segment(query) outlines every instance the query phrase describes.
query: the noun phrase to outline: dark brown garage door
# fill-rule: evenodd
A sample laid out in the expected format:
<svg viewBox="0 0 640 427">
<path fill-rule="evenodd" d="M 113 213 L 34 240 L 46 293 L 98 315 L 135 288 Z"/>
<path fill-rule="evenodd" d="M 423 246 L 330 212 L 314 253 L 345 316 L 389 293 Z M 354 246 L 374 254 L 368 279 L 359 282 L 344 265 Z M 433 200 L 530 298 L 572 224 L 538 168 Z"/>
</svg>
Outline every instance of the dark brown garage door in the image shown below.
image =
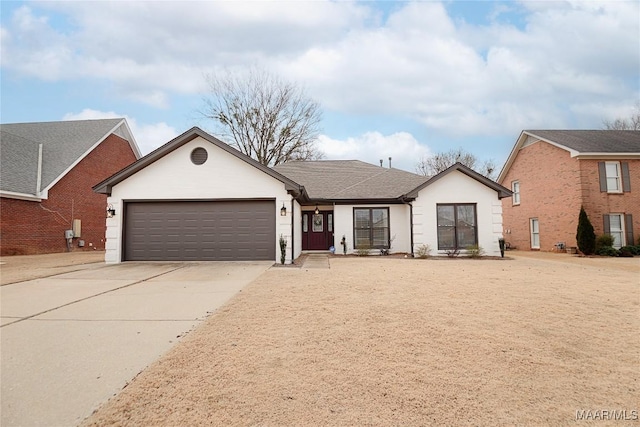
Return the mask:
<svg viewBox="0 0 640 427">
<path fill-rule="evenodd" d="M 130 261 L 235 260 L 275 260 L 275 201 L 223 201 L 199 202 L 130 202 L 126 204 L 124 260 Z"/>
</svg>

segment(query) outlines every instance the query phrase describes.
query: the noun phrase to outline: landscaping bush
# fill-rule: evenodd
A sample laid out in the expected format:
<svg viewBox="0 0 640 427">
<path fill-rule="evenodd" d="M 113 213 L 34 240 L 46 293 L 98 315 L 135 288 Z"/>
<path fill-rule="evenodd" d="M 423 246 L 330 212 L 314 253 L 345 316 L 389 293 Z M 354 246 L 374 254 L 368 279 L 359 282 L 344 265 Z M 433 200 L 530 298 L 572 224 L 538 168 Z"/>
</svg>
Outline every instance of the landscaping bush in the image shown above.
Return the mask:
<svg viewBox="0 0 640 427">
<path fill-rule="evenodd" d="M 287 240 L 283 237 L 282 233 L 279 240 L 279 242 L 281 253 L 281 258 L 280 256 L 281 264 L 283 264 L 284 266 L 286 259 L 286 254 Z"/>
<path fill-rule="evenodd" d="M 604 235 L 597 236 L 595 245 L 596 253 L 600 248 L 607 247 L 613 247 L 614 242 L 614 238 L 612 235 L 606 234 L 602 234 Z"/>
<path fill-rule="evenodd" d="M 485 253 L 484 249 L 481 246 L 477 245 L 471 245 L 466 248 L 467 251 L 467 255 L 471 258 L 478 258 L 482 257 Z"/>
<path fill-rule="evenodd" d="M 588 255 L 593 254 L 595 250 L 595 246 L 596 238 L 595 234 L 594 229 L 583 207 L 581 207 L 578 223 L 576 237 L 578 248 L 583 254 Z"/>
<path fill-rule="evenodd" d="M 416 249 L 415 255 L 419 258 L 424 259 L 429 257 L 430 255 L 431 249 L 429 245 L 424 244 L 419 246 Z"/>
<path fill-rule="evenodd" d="M 625 246 L 618 250 L 618 256 L 621 257 L 633 257 L 634 255 L 629 248 L 632 248 L 629 246 Z"/>
<path fill-rule="evenodd" d="M 623 250 L 635 256 L 636 255 L 640 255 L 640 246 L 635 246 L 629 245 L 621 248 L 620 251 L 622 252 Z"/>
<path fill-rule="evenodd" d="M 369 245 L 364 244 L 360 244 L 358 248 L 355 249 L 355 252 L 357 256 L 369 256 L 370 254 L 371 246 Z"/>
<path fill-rule="evenodd" d="M 445 250 L 446 255 L 451 258 L 457 257 L 460 253 L 460 249 L 456 249 L 458 248 L 454 249 Z"/>
<path fill-rule="evenodd" d="M 600 247 L 599 249 L 596 253 L 597 255 L 604 256 L 608 256 L 615 257 L 619 256 L 619 251 L 616 249 L 610 246 Z"/>
</svg>

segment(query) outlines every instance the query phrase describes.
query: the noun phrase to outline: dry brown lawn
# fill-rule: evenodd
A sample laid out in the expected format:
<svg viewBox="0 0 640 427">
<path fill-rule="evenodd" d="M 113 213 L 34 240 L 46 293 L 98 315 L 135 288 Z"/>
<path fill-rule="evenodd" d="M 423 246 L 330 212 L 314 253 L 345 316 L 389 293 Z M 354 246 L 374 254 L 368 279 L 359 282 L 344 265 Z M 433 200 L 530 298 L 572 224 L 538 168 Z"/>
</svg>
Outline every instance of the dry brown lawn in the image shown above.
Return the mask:
<svg viewBox="0 0 640 427">
<path fill-rule="evenodd" d="M 331 258 L 331 269 L 272 268 L 180 342 L 166 356 L 148 368 L 86 421 L 85 425 L 183 426 L 208 425 L 341 425 L 440 425 L 576 425 L 576 411 L 625 411 L 627 425 L 640 408 L 640 259 L 579 258 L 558 254 L 520 255 L 504 260 L 416 260 L 381 257 L 361 258 Z M 579 421 L 577 425 L 626 425 L 618 420 Z"/>
</svg>

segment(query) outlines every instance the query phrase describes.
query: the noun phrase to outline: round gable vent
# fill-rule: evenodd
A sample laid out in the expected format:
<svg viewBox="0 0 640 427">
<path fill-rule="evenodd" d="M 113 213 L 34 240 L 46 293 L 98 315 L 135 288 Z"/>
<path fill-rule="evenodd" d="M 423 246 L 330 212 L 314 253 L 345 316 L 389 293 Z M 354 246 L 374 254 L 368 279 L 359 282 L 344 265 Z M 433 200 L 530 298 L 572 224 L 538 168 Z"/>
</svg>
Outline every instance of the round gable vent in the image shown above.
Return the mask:
<svg viewBox="0 0 640 427">
<path fill-rule="evenodd" d="M 192 163 L 196 165 L 200 165 L 204 164 L 207 160 L 208 159 L 208 155 L 207 151 L 203 148 L 199 147 L 194 149 L 191 153 L 191 159 Z"/>
</svg>

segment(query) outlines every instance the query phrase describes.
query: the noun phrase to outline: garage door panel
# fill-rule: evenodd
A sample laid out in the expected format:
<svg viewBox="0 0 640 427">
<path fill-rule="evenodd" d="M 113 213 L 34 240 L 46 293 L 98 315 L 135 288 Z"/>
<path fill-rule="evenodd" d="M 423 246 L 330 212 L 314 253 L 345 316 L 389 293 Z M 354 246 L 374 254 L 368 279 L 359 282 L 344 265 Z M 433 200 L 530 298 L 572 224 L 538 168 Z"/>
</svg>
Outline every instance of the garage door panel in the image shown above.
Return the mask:
<svg viewBox="0 0 640 427">
<path fill-rule="evenodd" d="M 226 201 L 224 202 L 131 202 L 126 204 L 124 260 L 151 260 L 275 260 L 275 220 L 276 216 L 275 201 Z"/>
</svg>

